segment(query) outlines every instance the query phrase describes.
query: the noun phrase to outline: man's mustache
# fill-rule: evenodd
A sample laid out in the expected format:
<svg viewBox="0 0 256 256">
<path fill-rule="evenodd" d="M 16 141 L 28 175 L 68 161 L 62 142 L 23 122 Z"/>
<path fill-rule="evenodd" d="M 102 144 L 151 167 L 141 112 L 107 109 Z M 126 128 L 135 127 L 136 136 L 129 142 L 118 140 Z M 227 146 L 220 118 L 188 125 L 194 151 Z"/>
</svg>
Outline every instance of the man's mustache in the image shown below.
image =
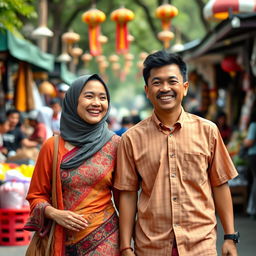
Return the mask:
<svg viewBox="0 0 256 256">
<path fill-rule="evenodd" d="M 157 98 L 160 98 L 162 96 L 176 96 L 176 93 L 174 92 L 160 92 L 157 94 Z"/>
</svg>

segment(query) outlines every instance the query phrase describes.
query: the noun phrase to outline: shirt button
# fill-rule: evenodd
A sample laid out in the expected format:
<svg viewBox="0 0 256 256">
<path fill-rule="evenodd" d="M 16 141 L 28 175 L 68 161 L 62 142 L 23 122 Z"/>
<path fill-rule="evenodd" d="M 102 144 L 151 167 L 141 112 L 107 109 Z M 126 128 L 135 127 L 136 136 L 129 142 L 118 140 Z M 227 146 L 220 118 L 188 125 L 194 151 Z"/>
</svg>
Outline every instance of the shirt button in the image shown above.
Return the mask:
<svg viewBox="0 0 256 256">
<path fill-rule="evenodd" d="M 171 175 L 172 178 L 175 178 L 176 176 L 175 172 L 174 174 L 173 172 Z"/>
<path fill-rule="evenodd" d="M 177 201 L 177 197 L 173 197 L 173 201 L 177 202 L 175 201 Z"/>
<path fill-rule="evenodd" d="M 172 158 L 176 157 L 175 156 L 175 153 L 171 153 L 170 156 Z"/>
</svg>

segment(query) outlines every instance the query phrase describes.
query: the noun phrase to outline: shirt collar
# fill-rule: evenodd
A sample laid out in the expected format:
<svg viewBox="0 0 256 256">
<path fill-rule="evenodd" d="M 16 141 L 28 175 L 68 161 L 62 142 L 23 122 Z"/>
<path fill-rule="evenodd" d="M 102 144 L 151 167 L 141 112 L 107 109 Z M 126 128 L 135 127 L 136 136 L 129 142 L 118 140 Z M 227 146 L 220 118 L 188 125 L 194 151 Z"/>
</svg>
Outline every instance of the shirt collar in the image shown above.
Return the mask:
<svg viewBox="0 0 256 256">
<path fill-rule="evenodd" d="M 152 115 L 152 120 L 160 130 L 163 130 L 170 131 L 170 128 L 164 125 L 158 118 L 155 113 L 154 111 Z M 174 127 L 177 127 L 178 126 L 182 128 L 183 125 L 185 121 L 186 117 L 186 113 L 183 108 L 182 106 L 180 117 L 179 115 L 179 117 L 177 121 L 174 125 Z"/>
</svg>

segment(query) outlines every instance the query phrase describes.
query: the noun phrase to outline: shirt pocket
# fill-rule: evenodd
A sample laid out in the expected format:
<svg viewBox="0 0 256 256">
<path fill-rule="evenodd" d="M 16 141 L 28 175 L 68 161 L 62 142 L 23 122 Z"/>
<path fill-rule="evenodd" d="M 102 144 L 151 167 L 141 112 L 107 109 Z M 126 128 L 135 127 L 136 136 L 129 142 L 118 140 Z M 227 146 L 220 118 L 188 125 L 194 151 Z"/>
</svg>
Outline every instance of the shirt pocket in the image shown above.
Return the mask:
<svg viewBox="0 0 256 256">
<path fill-rule="evenodd" d="M 184 153 L 184 161 L 182 175 L 184 181 L 199 184 L 204 184 L 208 177 L 208 173 L 207 171 L 208 167 L 207 156 L 201 153 Z"/>
</svg>

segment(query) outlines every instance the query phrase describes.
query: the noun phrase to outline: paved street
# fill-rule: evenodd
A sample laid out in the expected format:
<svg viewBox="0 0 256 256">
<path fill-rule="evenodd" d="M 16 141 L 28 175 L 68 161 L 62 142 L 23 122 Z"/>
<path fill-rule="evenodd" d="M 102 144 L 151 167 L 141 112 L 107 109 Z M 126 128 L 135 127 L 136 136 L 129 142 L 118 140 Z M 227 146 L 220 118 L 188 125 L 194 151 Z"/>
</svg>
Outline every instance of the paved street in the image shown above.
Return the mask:
<svg viewBox="0 0 256 256">
<path fill-rule="evenodd" d="M 256 221 L 252 220 L 247 217 L 241 216 L 237 215 L 239 216 L 236 216 L 236 229 L 240 231 L 241 236 L 241 240 L 239 246 L 238 245 L 239 256 L 255 256 L 256 254 Z M 25 255 L 26 246 L 6 247 L 0 246 L 0 255 L 3 256 L 21 256 Z M 218 251 L 219 255 L 220 255 L 222 239 L 223 238 L 223 234 L 221 226 L 218 226 L 218 238 L 219 238 L 217 243 Z"/>
</svg>

